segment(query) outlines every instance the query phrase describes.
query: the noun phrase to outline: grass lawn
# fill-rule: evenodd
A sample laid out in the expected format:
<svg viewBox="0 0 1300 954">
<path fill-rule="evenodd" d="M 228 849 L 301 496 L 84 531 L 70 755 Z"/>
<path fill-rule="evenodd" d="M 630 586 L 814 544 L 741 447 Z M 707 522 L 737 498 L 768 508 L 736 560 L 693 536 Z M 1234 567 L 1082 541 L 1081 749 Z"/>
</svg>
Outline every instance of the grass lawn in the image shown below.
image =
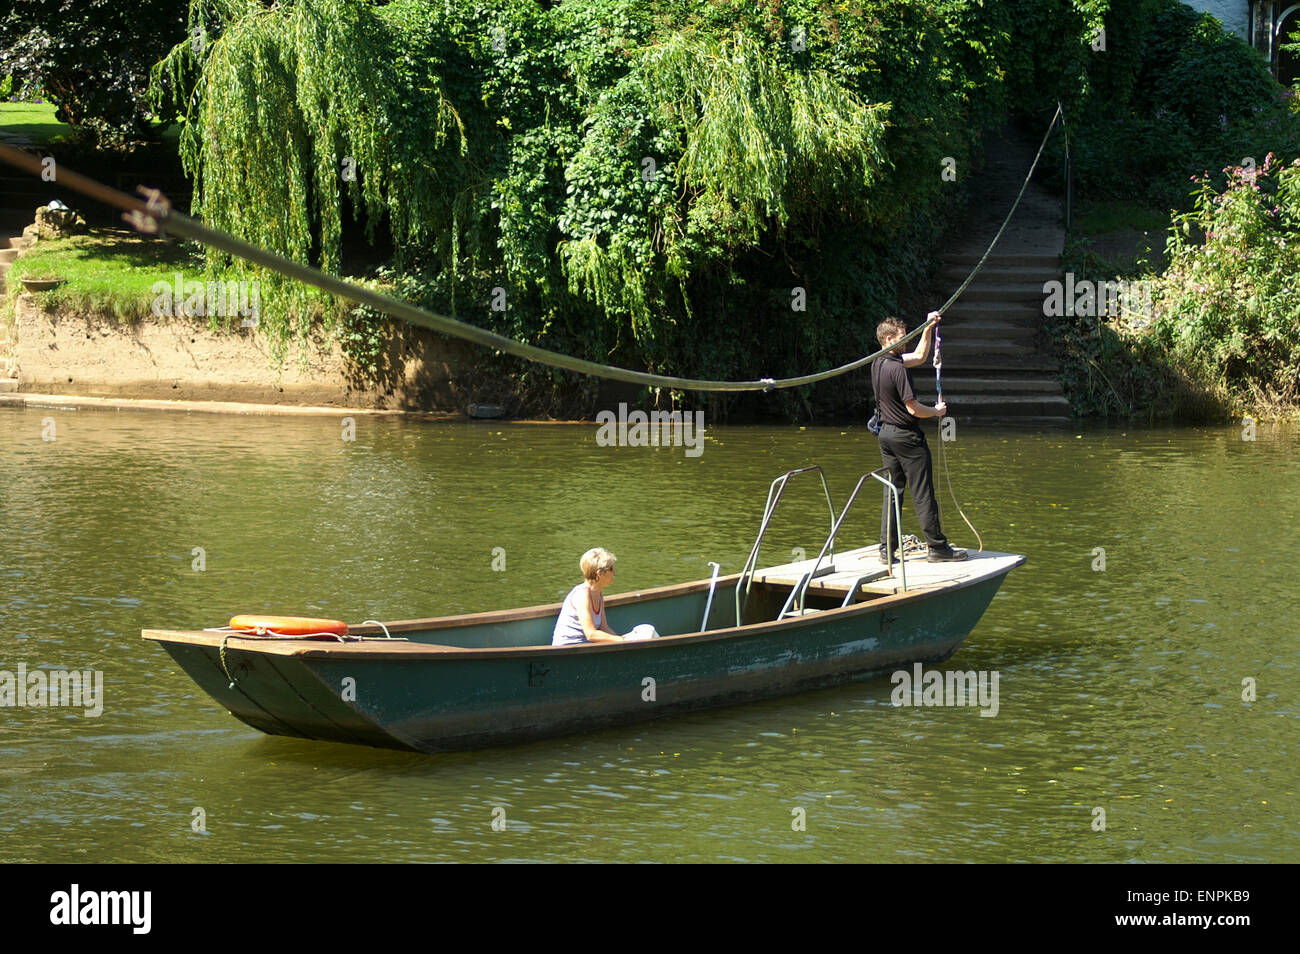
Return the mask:
<svg viewBox="0 0 1300 954">
<path fill-rule="evenodd" d="M 37 146 L 48 147 L 63 142 L 72 143 L 76 134 L 73 127 L 55 119 L 56 107 L 53 103 L 0 102 L 0 138 L 13 138 L 25 140 Z M 164 143 L 176 144 L 180 138 L 181 124 L 173 123 L 162 131 L 161 138 Z"/>
<path fill-rule="evenodd" d="M 50 103 L 3 102 L 0 106 L 0 134 L 17 139 L 26 140 L 37 146 L 48 146 L 59 138 L 71 135 L 73 128 L 54 119 L 56 107 Z"/>
<path fill-rule="evenodd" d="M 130 229 L 93 228 L 86 234 L 58 240 L 42 241 L 23 253 L 13 264 L 0 291 L 0 337 L 5 323 L 12 323 L 17 296 L 25 292 L 21 278 L 64 278 L 64 282 L 51 290 L 34 293 L 43 308 L 108 315 L 127 321 L 150 315 L 158 295 L 153 286 L 161 280 L 174 289 L 176 273 L 180 273 L 184 282 L 223 280 L 249 280 L 249 274 L 232 270 L 217 276 L 208 275 L 202 250 L 192 243 L 148 238 Z M 353 305 L 320 293 L 318 297 L 321 309 L 348 310 Z"/>
<path fill-rule="evenodd" d="M 23 293 L 22 277 L 61 277 L 67 280 L 55 289 L 39 293 L 43 305 L 86 310 L 127 318 L 148 314 L 156 295 L 152 290 L 154 283 L 161 281 L 173 282 L 175 273 L 182 272 L 187 280 L 203 278 L 203 259 L 188 246 L 145 237 L 127 229 L 92 229 L 88 234 L 57 240 L 40 242 L 15 261 L 7 276 L 6 297 Z"/>
</svg>

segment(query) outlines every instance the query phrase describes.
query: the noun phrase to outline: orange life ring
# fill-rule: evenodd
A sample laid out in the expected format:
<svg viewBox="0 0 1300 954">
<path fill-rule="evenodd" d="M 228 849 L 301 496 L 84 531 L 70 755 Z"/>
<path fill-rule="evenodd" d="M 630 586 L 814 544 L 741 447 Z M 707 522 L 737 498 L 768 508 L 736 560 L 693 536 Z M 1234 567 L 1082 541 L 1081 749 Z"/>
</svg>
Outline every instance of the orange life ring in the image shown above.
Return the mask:
<svg viewBox="0 0 1300 954">
<path fill-rule="evenodd" d="M 282 616 L 273 616 L 246 614 L 233 617 L 229 624 L 232 629 L 257 635 L 308 636 L 318 636 L 324 638 L 347 635 L 349 630 L 345 622 L 336 620 Z"/>
</svg>

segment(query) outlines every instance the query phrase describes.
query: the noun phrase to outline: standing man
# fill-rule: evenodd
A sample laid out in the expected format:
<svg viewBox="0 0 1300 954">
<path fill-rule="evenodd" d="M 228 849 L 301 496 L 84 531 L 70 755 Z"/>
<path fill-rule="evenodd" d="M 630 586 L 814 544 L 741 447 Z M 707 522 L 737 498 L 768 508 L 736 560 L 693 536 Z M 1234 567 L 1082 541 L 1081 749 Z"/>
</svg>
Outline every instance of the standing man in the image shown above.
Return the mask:
<svg viewBox="0 0 1300 954">
<path fill-rule="evenodd" d="M 947 408 L 942 400 L 932 408 L 917 402 L 910 369 L 929 361 L 933 341 L 934 326 L 927 327 L 916 351 L 905 353 L 894 347 L 907 333 L 900 319 L 889 317 L 878 323 L 877 337 L 882 347 L 892 349 L 872 364 L 872 383 L 882 425 L 879 437 L 882 459 L 891 480 L 899 490 L 901 504 L 904 486 L 910 485 L 913 493 L 913 505 L 927 541 L 927 559 L 930 563 L 966 560 L 966 551 L 952 549 L 942 531 L 933 484 L 931 454 L 919 420 L 945 416 Z M 880 560 L 887 563 L 889 550 L 899 546 L 899 528 L 892 525 L 892 501 L 890 491 L 885 487 L 881 529 Z M 931 311 L 926 319 L 941 320 L 939 312 Z"/>
</svg>

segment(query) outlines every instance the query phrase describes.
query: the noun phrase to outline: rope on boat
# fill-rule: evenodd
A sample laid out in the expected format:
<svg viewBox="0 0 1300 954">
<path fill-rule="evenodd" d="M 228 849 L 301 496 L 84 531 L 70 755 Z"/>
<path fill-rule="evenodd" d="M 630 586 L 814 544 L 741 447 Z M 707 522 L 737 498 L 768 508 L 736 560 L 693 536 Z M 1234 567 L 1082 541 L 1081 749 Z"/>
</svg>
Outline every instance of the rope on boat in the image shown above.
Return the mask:
<svg viewBox="0 0 1300 954">
<path fill-rule="evenodd" d="M 274 639 L 283 640 L 306 639 L 327 636 L 339 642 L 360 641 L 386 639 L 397 641 L 409 641 L 404 637 L 392 637 L 386 624 L 377 620 L 364 620 L 362 625 L 369 624 L 378 625 L 384 632 L 384 637 L 323 632 L 300 634 L 283 634 L 270 629 L 263 633 L 257 633 L 234 629 L 228 626 L 206 627 L 201 631 L 226 634 L 227 638 L 231 636 L 250 639 Z"/>
<path fill-rule="evenodd" d="M 927 548 L 917 535 L 913 534 L 906 534 L 901 536 L 899 547 L 899 553 L 905 555 L 909 553 L 924 552 Z"/>
<path fill-rule="evenodd" d="M 978 552 L 983 552 L 982 538 L 964 512 L 955 493 L 951 480 L 947 456 L 945 456 L 943 446 L 945 442 L 942 431 L 943 419 L 938 420 L 937 451 L 940 466 L 945 478 L 957 511 L 967 525 L 975 535 L 979 546 Z M 942 402 L 942 379 L 941 337 L 936 329 L 934 344 L 933 366 L 935 371 L 936 394 L 938 402 Z"/>
<path fill-rule="evenodd" d="M 222 639 L 219 649 L 219 658 L 223 671 L 229 680 L 228 689 L 234 689 L 237 679 L 230 671 L 228 667 L 226 651 L 228 641 L 232 633 L 227 633 Z"/>
<path fill-rule="evenodd" d="M 268 629 L 265 633 L 252 633 L 225 626 L 221 627 L 207 627 L 202 631 L 223 633 L 223 637 L 219 646 L 219 659 L 223 671 L 229 680 L 228 689 L 234 689 L 238 678 L 230 672 L 227 660 L 227 643 L 232 636 L 245 639 L 276 639 L 281 640 L 308 639 L 327 636 L 341 643 L 345 643 L 350 640 L 359 641 L 364 638 L 330 632 L 323 632 L 300 634 L 280 634 Z M 384 624 L 378 623 L 384 629 L 387 636 L 387 629 Z M 367 619 L 366 623 L 375 622 Z"/>
<path fill-rule="evenodd" d="M 234 237 L 174 211 L 160 190 L 137 187 L 146 202 L 62 167 L 58 171 L 59 184 L 124 211 L 123 218 L 141 232 L 163 236 L 169 231 L 228 253 L 334 295 L 433 331 L 467 340 L 533 362 L 608 379 L 652 386 L 707 392 L 769 391 L 815 384 L 866 366 L 890 350 L 883 349 L 840 366 L 811 374 L 782 379 L 764 378 L 746 381 L 724 381 L 678 377 L 630 370 L 574 357 L 524 343 L 390 297 L 330 275 Z M 969 285 L 987 259 L 1016 210 L 1062 109 L 1059 103 L 1034 160 L 1009 213 L 979 262 L 939 311 L 945 312 Z M 38 177 L 43 171 L 39 158 L 0 142 L 0 159 Z M 909 342 L 934 323 L 928 320 L 894 345 Z"/>
<path fill-rule="evenodd" d="M 326 631 L 309 633 L 293 634 L 280 633 L 268 628 L 263 632 L 251 632 L 225 626 L 223 627 L 206 627 L 203 632 L 218 632 L 250 639 L 272 639 L 285 640 L 318 638 L 327 636 L 340 642 L 361 640 L 363 637 Z M 376 622 L 368 620 L 367 623 Z"/>
</svg>

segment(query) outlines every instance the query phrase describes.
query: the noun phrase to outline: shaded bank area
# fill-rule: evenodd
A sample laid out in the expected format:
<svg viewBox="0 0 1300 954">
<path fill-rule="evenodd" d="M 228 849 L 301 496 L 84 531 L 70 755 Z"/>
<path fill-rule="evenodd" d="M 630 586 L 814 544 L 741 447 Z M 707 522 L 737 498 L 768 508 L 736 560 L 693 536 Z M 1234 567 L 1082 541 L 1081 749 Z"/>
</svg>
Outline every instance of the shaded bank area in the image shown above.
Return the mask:
<svg viewBox="0 0 1300 954">
<path fill-rule="evenodd" d="M 448 412 L 443 413 L 345 407 L 278 404 L 262 404 L 243 402 L 200 400 L 137 399 L 117 397 L 100 397 L 54 393 L 23 392 L 19 393 L 0 393 L 0 407 L 23 408 L 42 410 L 170 411 L 174 412 L 261 416 L 324 416 L 337 417 L 341 413 L 353 415 L 406 417 L 417 420 L 450 420 L 459 416 Z"/>
<path fill-rule="evenodd" d="M 319 337 L 277 366 L 270 345 L 256 327 L 243 327 L 236 319 L 229 330 L 211 328 L 207 318 L 145 315 L 129 319 L 41 308 L 36 294 L 19 295 L 15 309 L 13 353 L 17 360 L 17 391 L 125 398 L 329 406 L 414 411 L 463 409 L 468 398 L 458 370 L 470 345 L 394 321 L 373 372 L 361 368 L 345 356 L 338 342 Z"/>
</svg>

